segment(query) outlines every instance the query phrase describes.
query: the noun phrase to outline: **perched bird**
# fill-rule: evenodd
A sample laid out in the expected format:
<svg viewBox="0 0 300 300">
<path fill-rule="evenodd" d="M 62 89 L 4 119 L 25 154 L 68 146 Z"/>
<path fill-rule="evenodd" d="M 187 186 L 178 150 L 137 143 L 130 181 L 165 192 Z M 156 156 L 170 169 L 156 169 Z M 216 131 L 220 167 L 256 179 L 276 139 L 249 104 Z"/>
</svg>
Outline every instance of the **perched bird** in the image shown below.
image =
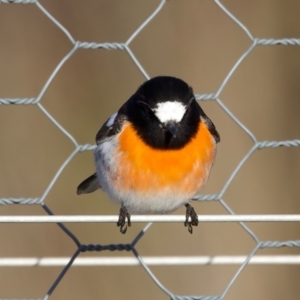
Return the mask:
<svg viewBox="0 0 300 300">
<path fill-rule="evenodd" d="M 122 107 L 106 121 L 97 134 L 96 139 L 97 146 L 94 152 L 96 167 L 96 172 L 81 183 L 77 189 L 77 194 L 91 193 L 100 188 L 104 190 L 112 201 L 121 205 L 117 226 L 119 226 L 121 233 L 125 233 L 127 229 L 126 220 L 130 227 L 130 213 L 147 214 L 162 214 L 171 212 L 184 205 L 186 206 L 186 220 L 183 225 L 188 226 L 188 231 L 192 233 L 192 226 L 198 226 L 198 216 L 189 202 L 197 193 L 205 183 L 209 175 L 216 153 L 216 145 L 221 139 L 212 121 L 208 118 L 195 99 L 192 88 L 186 83 L 180 79 L 167 76 L 160 76 L 151 79 L 142 84 L 138 89 Z"/>
</svg>

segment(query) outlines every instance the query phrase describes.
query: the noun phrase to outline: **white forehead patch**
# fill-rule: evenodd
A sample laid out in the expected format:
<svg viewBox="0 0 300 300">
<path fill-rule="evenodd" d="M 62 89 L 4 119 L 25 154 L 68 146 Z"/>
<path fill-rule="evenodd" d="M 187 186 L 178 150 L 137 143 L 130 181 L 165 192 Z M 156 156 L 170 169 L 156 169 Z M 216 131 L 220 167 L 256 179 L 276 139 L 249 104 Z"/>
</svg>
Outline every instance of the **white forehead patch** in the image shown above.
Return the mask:
<svg viewBox="0 0 300 300">
<path fill-rule="evenodd" d="M 169 101 L 165 102 L 162 102 L 157 104 L 156 108 L 153 109 L 154 112 L 156 116 L 162 123 L 170 121 L 173 121 L 180 122 L 184 115 L 186 111 L 186 107 L 181 103 L 177 101 Z"/>
<path fill-rule="evenodd" d="M 112 126 L 116 117 L 118 113 L 114 113 L 109 119 L 106 124 L 107 128 L 108 127 Z"/>
</svg>

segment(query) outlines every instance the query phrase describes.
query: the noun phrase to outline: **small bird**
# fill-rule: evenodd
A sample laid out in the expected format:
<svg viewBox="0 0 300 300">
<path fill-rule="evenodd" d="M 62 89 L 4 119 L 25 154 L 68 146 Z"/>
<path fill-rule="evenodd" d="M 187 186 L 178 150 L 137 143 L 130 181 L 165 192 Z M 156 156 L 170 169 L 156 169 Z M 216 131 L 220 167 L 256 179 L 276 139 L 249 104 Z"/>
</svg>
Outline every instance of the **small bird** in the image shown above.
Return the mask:
<svg viewBox="0 0 300 300">
<path fill-rule="evenodd" d="M 100 188 L 104 190 L 112 201 L 121 205 L 117 226 L 120 227 L 120 232 L 124 234 L 127 230 L 126 219 L 128 226 L 131 226 L 130 213 L 145 214 L 162 214 L 174 211 L 183 205 L 186 205 L 186 219 L 184 223 L 190 233 L 194 232 L 192 226 L 198 226 L 198 217 L 194 209 L 189 203 L 205 183 L 209 175 L 216 153 L 216 144 L 220 141 L 220 137 L 214 125 L 196 101 L 191 87 L 181 79 L 168 76 L 159 76 L 151 79 L 142 84 L 123 106 L 105 122 L 96 135 L 97 146 L 94 152 L 96 167 L 96 172 L 81 183 L 76 190 L 78 195 L 93 192 Z"/>
</svg>

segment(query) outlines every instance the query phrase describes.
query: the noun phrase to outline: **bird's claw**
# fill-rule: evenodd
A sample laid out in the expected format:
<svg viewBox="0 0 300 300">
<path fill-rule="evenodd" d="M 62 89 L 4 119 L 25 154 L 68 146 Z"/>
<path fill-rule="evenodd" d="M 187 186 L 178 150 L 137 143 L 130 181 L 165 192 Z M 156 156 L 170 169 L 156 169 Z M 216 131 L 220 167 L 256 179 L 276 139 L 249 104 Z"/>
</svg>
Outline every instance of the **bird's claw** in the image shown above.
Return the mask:
<svg viewBox="0 0 300 300">
<path fill-rule="evenodd" d="M 118 223 L 117 221 L 117 226 L 120 227 L 120 232 L 123 234 L 125 234 L 127 230 L 126 220 L 127 218 L 127 223 L 129 227 L 131 226 L 130 215 L 127 210 L 125 206 L 122 205 L 120 209 L 119 218 Z"/>
<path fill-rule="evenodd" d="M 187 226 L 188 228 L 189 233 L 192 234 L 193 232 L 193 227 L 191 226 L 198 226 L 199 220 L 198 222 L 198 217 L 194 209 L 191 205 L 187 204 L 185 204 L 186 208 L 186 221 L 184 222 L 184 226 Z M 190 221 L 189 222 L 189 217 L 192 220 Z"/>
</svg>

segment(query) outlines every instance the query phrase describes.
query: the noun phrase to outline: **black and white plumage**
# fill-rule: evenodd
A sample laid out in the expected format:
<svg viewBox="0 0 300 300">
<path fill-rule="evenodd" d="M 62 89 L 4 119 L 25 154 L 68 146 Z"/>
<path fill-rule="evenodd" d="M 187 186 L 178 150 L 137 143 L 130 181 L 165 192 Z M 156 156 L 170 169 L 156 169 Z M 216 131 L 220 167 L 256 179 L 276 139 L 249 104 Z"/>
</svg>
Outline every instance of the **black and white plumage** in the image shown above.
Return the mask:
<svg viewBox="0 0 300 300">
<path fill-rule="evenodd" d="M 78 186 L 77 194 L 92 193 L 100 187 L 108 194 L 111 200 L 121 205 L 119 226 L 124 229 L 124 218 L 130 220 L 128 211 L 139 213 L 165 213 L 173 211 L 183 205 L 187 205 L 187 216 L 193 216 L 192 225 L 197 225 L 196 214 L 193 209 L 188 203 L 206 181 L 215 156 L 216 145 L 220 140 L 219 135 L 213 124 L 196 101 L 192 89 L 183 81 L 174 77 L 160 76 L 145 82 L 130 98 L 122 107 L 105 122 L 96 135 L 97 148 L 94 152 L 97 172 L 86 179 Z M 133 143 L 130 147 L 126 144 L 129 140 Z M 164 163 L 169 165 L 163 167 Z M 150 184 L 145 186 L 145 182 Z"/>
</svg>

